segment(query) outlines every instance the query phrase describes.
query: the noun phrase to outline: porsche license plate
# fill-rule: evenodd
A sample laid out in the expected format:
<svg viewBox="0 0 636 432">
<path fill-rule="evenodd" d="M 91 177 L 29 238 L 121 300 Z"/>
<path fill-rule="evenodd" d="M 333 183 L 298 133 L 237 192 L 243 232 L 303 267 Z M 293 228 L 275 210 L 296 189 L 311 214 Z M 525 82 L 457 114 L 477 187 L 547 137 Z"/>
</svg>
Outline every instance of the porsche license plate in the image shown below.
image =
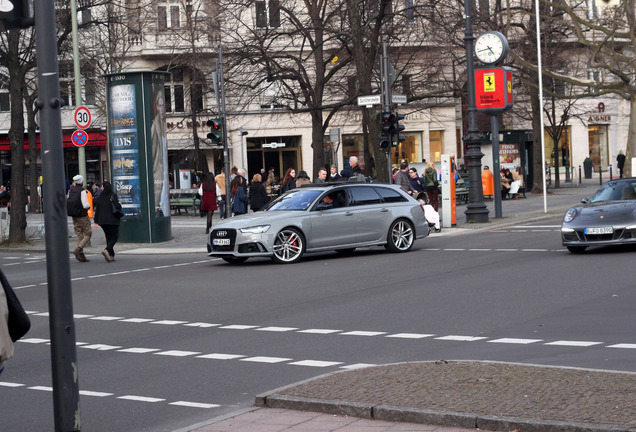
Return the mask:
<svg viewBox="0 0 636 432">
<path fill-rule="evenodd" d="M 229 246 L 230 244 L 230 239 L 220 239 L 217 238 L 213 239 L 213 245 L 216 246 Z"/>
<path fill-rule="evenodd" d="M 613 228 L 611 227 L 591 227 L 585 229 L 585 234 L 588 235 L 596 235 L 609 234 L 613 234 Z"/>
</svg>

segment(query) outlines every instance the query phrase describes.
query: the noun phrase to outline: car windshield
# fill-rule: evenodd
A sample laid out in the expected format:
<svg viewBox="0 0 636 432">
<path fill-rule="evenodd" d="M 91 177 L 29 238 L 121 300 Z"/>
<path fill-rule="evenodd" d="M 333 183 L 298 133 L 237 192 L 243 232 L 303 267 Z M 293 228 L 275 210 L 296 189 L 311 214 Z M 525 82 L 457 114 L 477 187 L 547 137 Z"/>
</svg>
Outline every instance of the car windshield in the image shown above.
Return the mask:
<svg viewBox="0 0 636 432">
<path fill-rule="evenodd" d="M 286 211 L 290 210 L 295 211 L 303 211 L 308 208 L 322 192 L 321 190 L 301 189 L 293 189 L 288 193 L 278 198 L 270 204 L 266 210 L 269 211 Z"/>
<path fill-rule="evenodd" d="M 593 202 L 615 201 L 628 200 L 636 200 L 636 182 L 628 181 L 610 181 L 600 189 L 595 194 L 590 201 Z"/>
</svg>

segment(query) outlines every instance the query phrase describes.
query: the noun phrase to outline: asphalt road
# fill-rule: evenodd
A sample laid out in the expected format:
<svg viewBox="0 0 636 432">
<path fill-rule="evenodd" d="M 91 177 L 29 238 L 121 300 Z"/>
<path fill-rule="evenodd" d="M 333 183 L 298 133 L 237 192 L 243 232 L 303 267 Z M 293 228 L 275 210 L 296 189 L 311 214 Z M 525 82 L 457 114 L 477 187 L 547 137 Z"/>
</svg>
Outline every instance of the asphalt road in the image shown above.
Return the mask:
<svg viewBox="0 0 636 432">
<path fill-rule="evenodd" d="M 310 255 L 296 265 L 282 266 L 255 259 L 236 267 L 202 255 L 120 255 L 113 265 L 93 255 L 89 264 L 71 262 L 76 320 L 83 431 L 171 431 L 252 405 L 255 394 L 342 368 L 407 361 L 449 359 L 497 360 L 629 371 L 636 371 L 633 310 L 636 305 L 632 266 L 634 248 L 599 248 L 582 255 L 571 255 L 561 246 L 558 230 L 560 217 L 523 226 L 496 228 L 485 231 L 448 230 L 417 242 L 413 252 L 393 255 L 380 248 L 358 250 L 348 258 L 331 253 Z M 32 317 L 33 327 L 27 339 L 17 344 L 16 354 L 0 378 L 0 431 L 53 431 L 45 256 L 0 253 L 0 264 Z"/>
</svg>

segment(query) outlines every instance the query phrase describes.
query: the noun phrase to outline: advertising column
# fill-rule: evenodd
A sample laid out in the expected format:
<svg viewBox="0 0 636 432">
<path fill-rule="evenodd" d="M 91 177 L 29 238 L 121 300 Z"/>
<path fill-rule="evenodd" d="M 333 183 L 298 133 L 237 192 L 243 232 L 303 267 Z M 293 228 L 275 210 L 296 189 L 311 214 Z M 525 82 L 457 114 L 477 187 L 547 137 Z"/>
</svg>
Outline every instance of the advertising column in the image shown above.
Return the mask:
<svg viewBox="0 0 636 432">
<path fill-rule="evenodd" d="M 120 230 L 119 241 L 131 243 L 135 242 L 150 243 L 166 241 L 171 238 L 167 156 L 166 122 L 163 84 L 165 72 L 133 72 L 107 75 L 108 133 L 108 145 L 110 160 L 110 179 L 122 205 L 125 215 L 122 219 Z"/>
</svg>

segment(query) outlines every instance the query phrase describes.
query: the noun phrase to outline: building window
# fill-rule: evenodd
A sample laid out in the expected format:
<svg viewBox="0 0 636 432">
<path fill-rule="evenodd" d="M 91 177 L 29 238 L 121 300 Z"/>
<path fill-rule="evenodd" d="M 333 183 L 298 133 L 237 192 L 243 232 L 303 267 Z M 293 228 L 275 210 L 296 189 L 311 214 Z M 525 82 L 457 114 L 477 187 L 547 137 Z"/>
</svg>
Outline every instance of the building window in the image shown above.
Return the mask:
<svg viewBox="0 0 636 432">
<path fill-rule="evenodd" d="M 165 93 L 165 104 L 167 113 L 181 113 L 185 112 L 184 84 L 183 83 L 183 71 L 179 69 L 176 69 L 171 71 L 170 81 L 166 81 L 164 89 Z"/>
<path fill-rule="evenodd" d="M 402 92 L 408 97 L 406 98 L 411 98 L 412 94 L 411 83 L 411 76 L 409 75 L 403 75 L 401 80 Z"/>
<path fill-rule="evenodd" d="M 180 28 L 180 4 L 170 1 L 164 3 L 157 6 L 157 14 L 158 30 L 165 30 L 173 28 Z"/>
<path fill-rule="evenodd" d="M 279 0 L 260 0 L 255 2 L 256 14 L 256 28 L 279 28 L 281 23 L 280 16 L 280 7 Z"/>
<path fill-rule="evenodd" d="M 587 74 L 588 72 L 588 79 L 593 81 L 598 84 L 601 80 L 600 71 L 597 69 L 588 69 Z M 599 89 L 595 87 L 589 87 L 588 89 L 588 93 L 593 94 L 599 93 Z"/>
<path fill-rule="evenodd" d="M 410 24 L 414 23 L 415 21 L 415 13 L 414 0 L 405 0 L 405 14 L 406 22 Z"/>
<path fill-rule="evenodd" d="M 597 19 L 599 16 L 598 10 L 596 6 L 596 0 L 586 0 L 587 6 L 587 18 L 591 20 Z"/>
<path fill-rule="evenodd" d="M 433 130 L 429 132 L 430 156 L 430 161 L 435 162 L 441 162 L 441 156 L 443 148 L 443 131 L 433 131 Z"/>
<path fill-rule="evenodd" d="M 0 112 L 10 112 L 10 99 L 8 83 L 8 77 L 0 76 Z"/>
</svg>

